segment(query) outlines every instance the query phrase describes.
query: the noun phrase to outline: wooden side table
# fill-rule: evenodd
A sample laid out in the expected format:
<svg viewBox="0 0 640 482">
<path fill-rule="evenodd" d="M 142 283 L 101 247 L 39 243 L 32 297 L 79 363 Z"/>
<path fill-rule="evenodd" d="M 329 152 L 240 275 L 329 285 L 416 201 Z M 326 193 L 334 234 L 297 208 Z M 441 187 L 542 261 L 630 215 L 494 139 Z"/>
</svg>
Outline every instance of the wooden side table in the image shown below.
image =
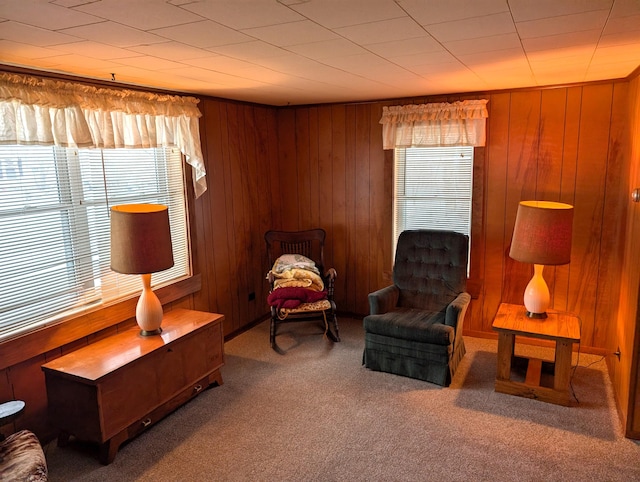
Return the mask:
<svg viewBox="0 0 640 482">
<path fill-rule="evenodd" d="M 71 434 L 82 440 L 97 442 L 100 448 L 100 460 L 104 465 L 112 462 L 121 443 L 135 436 L 212 385 L 223 385 L 220 369 L 224 363 L 223 315 L 183 309 L 178 309 L 165 313 L 162 324 L 163 331 L 160 335 L 143 337 L 137 326 L 98 341 L 53 360 L 42 366 L 45 376 L 51 422 L 59 429 L 58 445 L 65 446 Z"/>
<path fill-rule="evenodd" d="M 497 375 L 495 385 L 495 391 L 566 406 L 573 405 L 569 384 L 571 372 L 572 350 L 573 344 L 580 341 L 580 323 L 577 317 L 569 314 L 549 312 L 547 319 L 533 319 L 526 316 L 526 310 L 524 306 L 502 303 L 493 322 L 492 328 L 499 333 L 498 346 Z M 515 356 L 514 352 L 516 335 L 526 337 L 550 340 L 555 342 L 555 361 L 547 362 L 539 359 Z M 513 380 L 521 368 L 527 369 L 523 380 Z"/>
</svg>

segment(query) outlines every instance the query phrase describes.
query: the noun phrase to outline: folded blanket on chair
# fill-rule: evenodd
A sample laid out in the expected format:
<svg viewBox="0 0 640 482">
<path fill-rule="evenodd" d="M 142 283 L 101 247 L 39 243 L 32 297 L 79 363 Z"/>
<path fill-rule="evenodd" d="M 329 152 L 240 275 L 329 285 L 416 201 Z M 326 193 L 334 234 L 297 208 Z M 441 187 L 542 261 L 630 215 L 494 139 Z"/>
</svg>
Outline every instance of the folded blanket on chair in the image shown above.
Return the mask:
<svg viewBox="0 0 640 482">
<path fill-rule="evenodd" d="M 327 298 L 327 291 L 316 291 L 305 288 L 295 287 L 283 287 L 274 290 L 269 294 L 267 300 L 269 305 L 277 307 L 279 310 L 283 308 L 295 308 L 304 303 L 315 302 Z"/>
</svg>

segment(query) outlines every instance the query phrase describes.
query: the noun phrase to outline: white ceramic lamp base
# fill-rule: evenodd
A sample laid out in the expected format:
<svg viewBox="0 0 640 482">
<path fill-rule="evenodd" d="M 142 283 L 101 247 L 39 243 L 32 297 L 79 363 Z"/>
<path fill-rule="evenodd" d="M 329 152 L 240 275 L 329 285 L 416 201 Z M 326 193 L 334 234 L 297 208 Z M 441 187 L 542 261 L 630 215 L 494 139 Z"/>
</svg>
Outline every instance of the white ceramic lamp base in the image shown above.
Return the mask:
<svg viewBox="0 0 640 482">
<path fill-rule="evenodd" d="M 524 295 L 524 304 L 527 311 L 527 316 L 531 318 L 547 318 L 546 310 L 550 307 L 550 293 L 547 285 L 543 277 L 543 273 L 544 265 L 534 264 L 534 275 L 526 287 Z"/>
<path fill-rule="evenodd" d="M 162 305 L 156 295 L 151 288 L 151 274 L 141 274 L 143 286 L 143 290 L 138 301 L 136 308 L 136 320 L 141 330 L 141 336 L 148 336 L 160 334 L 162 330 L 161 325 L 163 317 L 163 312 Z"/>
</svg>

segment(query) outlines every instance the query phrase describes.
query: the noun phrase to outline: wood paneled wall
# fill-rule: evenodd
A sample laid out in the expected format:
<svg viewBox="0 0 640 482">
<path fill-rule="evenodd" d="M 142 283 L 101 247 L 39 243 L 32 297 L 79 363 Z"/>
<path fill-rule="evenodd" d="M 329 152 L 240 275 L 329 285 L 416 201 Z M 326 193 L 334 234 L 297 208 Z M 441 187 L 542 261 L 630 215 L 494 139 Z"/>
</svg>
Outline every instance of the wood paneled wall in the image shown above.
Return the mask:
<svg viewBox="0 0 640 482">
<path fill-rule="evenodd" d="M 194 295 L 195 309 L 225 314 L 224 335 L 236 332 L 267 313 L 266 301 L 268 286 L 265 278 L 267 267 L 264 233 L 273 227 L 272 219 L 275 215 L 273 196 L 277 193 L 279 184 L 277 165 L 279 160 L 276 109 L 214 99 L 204 99 L 200 105 L 203 116 L 201 124 L 202 149 L 206 160 L 208 189 L 194 204 L 193 229 L 194 270 L 202 275 L 202 290 Z"/>
<path fill-rule="evenodd" d="M 545 268 L 554 308 L 578 313 L 582 321 L 582 348 L 604 353 L 612 348 L 608 335 L 616 320 L 626 212 L 628 161 L 622 150 L 625 144 L 628 89 L 628 82 L 607 82 L 574 87 L 490 93 L 485 96 L 455 96 L 413 99 L 396 104 L 449 101 L 483 97 L 489 99 L 488 141 L 485 148 L 476 150 L 474 225 L 472 235 L 472 284 L 474 297 L 466 327 L 467 334 L 493 336 L 491 324 L 500 302 L 521 303 L 524 289 L 532 274 L 532 268 L 507 257 L 519 200 L 534 199 L 566 202 L 575 206 L 574 233 L 571 265 Z M 317 225 L 327 230 L 329 237 L 327 264 L 336 267 L 339 277 L 335 297 L 340 310 L 358 314 L 368 313 L 367 293 L 387 285 L 391 263 L 392 156 L 382 150 L 380 118 L 384 102 L 281 109 L 278 113 L 279 168 L 279 191 L 274 200 L 275 226 L 285 229 L 301 229 Z"/>
</svg>

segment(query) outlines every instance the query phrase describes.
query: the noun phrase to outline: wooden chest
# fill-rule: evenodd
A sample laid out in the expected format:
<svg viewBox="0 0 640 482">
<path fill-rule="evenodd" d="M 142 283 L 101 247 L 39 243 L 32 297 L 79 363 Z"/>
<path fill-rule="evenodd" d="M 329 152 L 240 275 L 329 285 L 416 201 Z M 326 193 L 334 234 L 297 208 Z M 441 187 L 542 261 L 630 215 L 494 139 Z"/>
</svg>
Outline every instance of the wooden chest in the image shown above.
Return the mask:
<svg viewBox="0 0 640 482">
<path fill-rule="evenodd" d="M 138 327 L 113 335 L 42 365 L 45 376 L 51 422 L 60 430 L 58 444 L 65 445 L 71 435 L 81 440 L 93 441 L 100 444 L 100 461 L 105 464 L 112 462 L 121 443 L 139 433 L 213 384 L 222 385 L 220 370 L 224 362 L 222 315 L 182 309 L 177 309 L 164 314 L 161 335 L 142 337 Z"/>
</svg>

